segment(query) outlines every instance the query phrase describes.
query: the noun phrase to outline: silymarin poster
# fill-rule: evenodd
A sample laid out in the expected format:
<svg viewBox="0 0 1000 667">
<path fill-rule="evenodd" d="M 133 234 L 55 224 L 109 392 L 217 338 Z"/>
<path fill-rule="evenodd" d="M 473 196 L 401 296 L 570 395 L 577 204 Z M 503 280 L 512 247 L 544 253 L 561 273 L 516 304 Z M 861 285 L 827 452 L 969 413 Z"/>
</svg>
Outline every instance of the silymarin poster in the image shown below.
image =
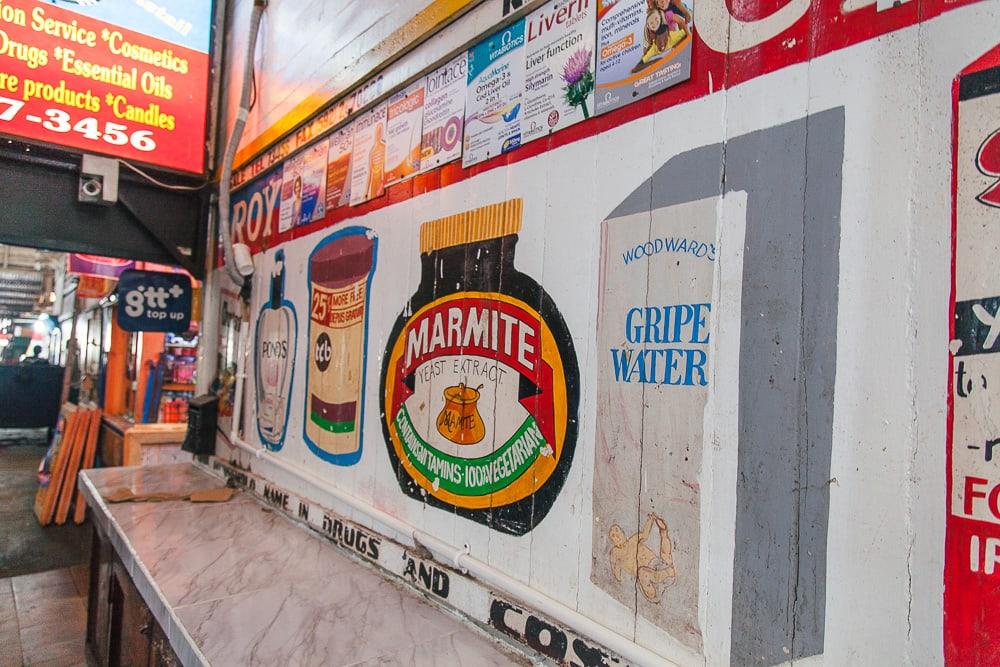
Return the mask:
<svg viewBox="0 0 1000 667">
<path fill-rule="evenodd" d="M 414 176 L 420 168 L 420 158 L 421 136 L 425 92 L 423 79 L 390 97 L 388 106 L 386 136 L 386 171 L 385 184 L 388 186 Z"/>
<path fill-rule="evenodd" d="M 328 210 L 349 204 L 350 198 L 351 161 L 353 145 L 353 123 L 335 132 L 330 138 L 328 144 L 328 155 L 326 197 L 326 205 Z"/>
<path fill-rule="evenodd" d="M 323 218 L 326 210 L 326 193 L 327 142 L 320 142 L 285 162 L 283 177 L 279 217 L 279 231 L 284 232 L 296 226 L 309 223 Z"/>
<path fill-rule="evenodd" d="M 350 204 L 354 206 L 380 196 L 384 193 L 386 139 L 385 138 L 387 106 L 383 103 L 354 121 L 354 137 L 352 154 Z"/>
<path fill-rule="evenodd" d="M 590 117 L 594 109 L 594 26 L 597 0 L 560 0 L 545 6 L 528 16 L 526 24 L 526 61 L 524 115 L 522 123 L 522 144 Z"/>
<path fill-rule="evenodd" d="M 463 158 L 463 166 L 470 166 L 514 149 L 521 144 L 521 113 L 524 84 L 524 21 L 521 20 L 478 44 L 468 52 L 468 77 Z"/>
<path fill-rule="evenodd" d="M 467 74 L 467 54 L 463 53 L 446 65 L 426 77 L 420 171 L 427 171 L 459 158 L 462 154 L 462 140 L 464 120 Z"/>
<path fill-rule="evenodd" d="M 693 19 L 691 12 L 682 0 L 596 0 L 598 4 L 597 36 L 596 111 L 602 113 L 615 109 L 686 80 L 690 78 Z"/>
<path fill-rule="evenodd" d="M 599 288 L 596 458 L 594 473 L 593 582 L 604 591 L 691 648 L 701 650 L 698 610 L 700 531 L 699 479 L 703 446 L 703 418 L 708 395 L 710 334 L 715 257 L 716 199 L 712 198 L 629 214 L 606 220 L 602 225 L 602 267 Z"/>
</svg>

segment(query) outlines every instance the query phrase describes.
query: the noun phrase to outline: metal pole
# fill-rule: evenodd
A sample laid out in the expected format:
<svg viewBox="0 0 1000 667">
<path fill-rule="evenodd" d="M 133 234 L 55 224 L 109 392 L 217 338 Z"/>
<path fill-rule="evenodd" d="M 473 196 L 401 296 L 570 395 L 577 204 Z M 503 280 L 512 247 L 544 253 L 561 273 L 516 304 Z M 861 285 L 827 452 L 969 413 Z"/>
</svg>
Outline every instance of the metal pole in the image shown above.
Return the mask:
<svg viewBox="0 0 1000 667">
<path fill-rule="evenodd" d="M 68 401 L 73 371 L 74 371 L 78 355 L 78 346 L 76 343 L 77 321 L 80 313 L 80 306 L 81 302 L 78 296 L 74 293 L 73 309 L 70 333 L 66 342 L 67 348 L 66 360 L 60 404 L 64 404 Z"/>
</svg>

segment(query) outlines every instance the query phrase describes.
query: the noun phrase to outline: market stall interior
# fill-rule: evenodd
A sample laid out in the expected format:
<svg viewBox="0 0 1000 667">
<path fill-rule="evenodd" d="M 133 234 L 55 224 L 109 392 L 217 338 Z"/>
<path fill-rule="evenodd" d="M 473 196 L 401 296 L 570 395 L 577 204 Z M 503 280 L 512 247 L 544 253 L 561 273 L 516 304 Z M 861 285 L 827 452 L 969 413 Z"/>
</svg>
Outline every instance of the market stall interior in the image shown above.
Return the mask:
<svg viewBox="0 0 1000 667">
<path fill-rule="evenodd" d="M 119 278 L 125 271 L 152 271 L 172 275 L 182 273 L 180 269 L 130 260 L 0 245 L 0 627 L 0 653 L 4 658 L 18 654 L 26 664 L 50 657 L 82 658 L 86 614 L 84 602 L 92 529 L 86 525 L 86 505 L 77 485 L 77 472 L 86 468 L 190 460 L 180 449 L 187 417 L 187 404 L 194 391 L 198 327 L 196 320 L 183 333 L 126 331 L 117 320 Z M 32 636 L 50 636 L 54 631 L 58 641 L 33 644 Z"/>
</svg>

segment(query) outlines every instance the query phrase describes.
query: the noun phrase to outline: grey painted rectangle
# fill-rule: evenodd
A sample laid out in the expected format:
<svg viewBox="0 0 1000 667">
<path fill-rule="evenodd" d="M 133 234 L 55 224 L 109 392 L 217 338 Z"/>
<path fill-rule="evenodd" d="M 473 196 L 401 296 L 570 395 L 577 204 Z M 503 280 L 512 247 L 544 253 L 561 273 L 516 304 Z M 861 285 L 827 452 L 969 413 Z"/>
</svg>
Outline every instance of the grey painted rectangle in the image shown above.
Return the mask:
<svg viewBox="0 0 1000 667">
<path fill-rule="evenodd" d="M 829 507 L 828 486 L 832 440 L 833 396 L 835 379 L 843 118 L 840 109 L 736 139 L 728 144 L 726 167 L 727 185 L 750 193 L 745 249 L 740 358 L 738 475 L 731 662 L 735 665 L 770 665 L 823 652 L 825 619 L 826 561 Z"/>
</svg>

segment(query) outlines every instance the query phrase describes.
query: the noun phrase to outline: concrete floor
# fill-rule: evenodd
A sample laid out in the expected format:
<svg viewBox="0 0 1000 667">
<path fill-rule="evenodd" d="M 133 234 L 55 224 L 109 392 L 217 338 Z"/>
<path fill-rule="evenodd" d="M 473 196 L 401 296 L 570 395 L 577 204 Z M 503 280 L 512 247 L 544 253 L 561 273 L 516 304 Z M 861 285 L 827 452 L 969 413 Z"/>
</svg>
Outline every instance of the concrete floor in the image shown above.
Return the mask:
<svg viewBox="0 0 1000 667">
<path fill-rule="evenodd" d="M 0 579 L 10 577 L 64 568 L 85 563 L 89 559 L 90 524 L 40 527 L 32 510 L 37 486 L 36 473 L 39 463 L 46 451 L 45 430 L 0 430 Z"/>
<path fill-rule="evenodd" d="M 66 667 L 84 664 L 84 645 L 86 614 L 87 561 L 89 557 L 90 524 L 40 527 L 32 510 L 37 486 L 36 472 L 47 446 L 45 430 L 0 430 L 0 667 L 40 666 L 49 667 Z"/>
<path fill-rule="evenodd" d="M 39 573 L 0 579 L 0 667 L 73 667 L 85 665 L 87 569 L 84 565 Z"/>
</svg>

